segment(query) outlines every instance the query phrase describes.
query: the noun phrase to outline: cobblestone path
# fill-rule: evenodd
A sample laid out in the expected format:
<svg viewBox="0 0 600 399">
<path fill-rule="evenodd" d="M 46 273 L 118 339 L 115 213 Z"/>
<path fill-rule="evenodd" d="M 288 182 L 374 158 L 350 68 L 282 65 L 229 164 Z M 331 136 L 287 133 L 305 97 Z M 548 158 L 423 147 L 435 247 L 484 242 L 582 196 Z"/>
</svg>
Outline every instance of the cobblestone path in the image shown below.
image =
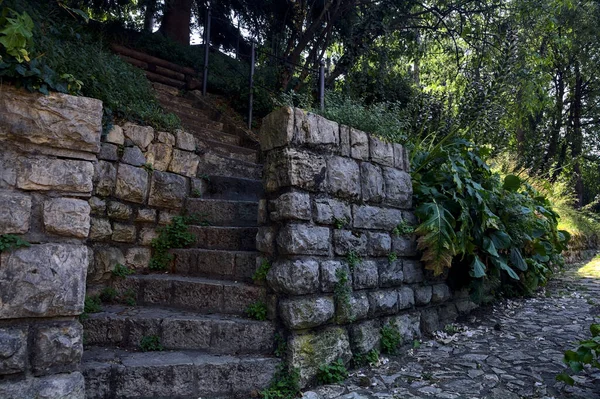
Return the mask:
<svg viewBox="0 0 600 399">
<path fill-rule="evenodd" d="M 402 355 L 381 359 L 380 364 L 357 370 L 343 384 L 323 386 L 305 393 L 303 399 L 376 399 L 387 398 L 410 399 L 429 398 L 462 399 L 575 398 L 600 399 L 600 371 L 593 369 L 574 377 L 577 382 L 573 388 L 555 381 L 555 375 L 566 369 L 562 361 L 563 351 L 576 347 L 575 341 L 590 337 L 589 327 L 592 322 L 600 322 L 600 278 L 585 278 L 576 273 L 581 264 L 571 266 L 552 280 L 545 289 L 533 298 L 503 301 L 492 307 L 481 309 L 472 314 L 466 322 L 455 324 L 459 332 L 453 335 L 440 334 L 436 339 L 424 340 L 419 348 L 403 350 Z"/>
</svg>

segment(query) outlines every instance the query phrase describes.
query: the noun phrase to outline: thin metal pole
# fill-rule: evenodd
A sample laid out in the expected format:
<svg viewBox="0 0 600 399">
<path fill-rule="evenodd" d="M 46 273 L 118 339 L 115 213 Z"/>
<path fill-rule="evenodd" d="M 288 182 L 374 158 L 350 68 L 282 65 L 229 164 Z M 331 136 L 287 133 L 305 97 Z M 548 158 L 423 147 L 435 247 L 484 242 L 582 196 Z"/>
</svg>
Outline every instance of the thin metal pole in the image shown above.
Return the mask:
<svg viewBox="0 0 600 399">
<path fill-rule="evenodd" d="M 324 71 L 325 67 L 325 63 L 322 59 L 320 62 L 319 75 L 319 92 L 320 106 L 320 110 L 323 111 L 324 109 L 324 102 L 325 80 L 325 73 Z"/>
<path fill-rule="evenodd" d="M 252 40 L 251 49 L 250 75 L 249 78 L 249 95 L 248 118 L 248 129 L 250 130 L 252 126 L 253 102 L 253 90 L 254 82 L 255 60 L 255 42 Z"/>
<path fill-rule="evenodd" d="M 203 84 L 203 96 L 206 96 L 207 92 L 209 56 L 210 44 L 210 38 L 211 16 L 211 9 L 209 6 L 207 9 L 206 18 L 204 44 L 204 61 Z"/>
</svg>

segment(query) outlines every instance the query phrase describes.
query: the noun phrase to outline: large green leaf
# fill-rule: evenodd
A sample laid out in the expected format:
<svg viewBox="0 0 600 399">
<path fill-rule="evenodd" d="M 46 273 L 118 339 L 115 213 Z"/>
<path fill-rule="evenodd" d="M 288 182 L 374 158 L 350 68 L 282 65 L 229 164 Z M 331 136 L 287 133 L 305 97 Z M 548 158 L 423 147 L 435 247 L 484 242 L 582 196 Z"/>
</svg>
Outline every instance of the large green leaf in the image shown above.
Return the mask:
<svg viewBox="0 0 600 399">
<path fill-rule="evenodd" d="M 474 256 L 473 263 L 472 261 L 470 275 L 475 278 L 481 278 L 485 276 L 486 275 L 485 270 L 485 265 L 480 259 L 478 256 Z"/>
<path fill-rule="evenodd" d="M 510 247 L 511 243 L 512 240 L 508 234 L 500 230 L 495 230 L 497 231 L 494 231 L 489 235 L 496 249 L 507 249 Z"/>
<path fill-rule="evenodd" d="M 510 260 L 513 265 L 518 269 L 522 271 L 526 271 L 527 269 L 527 265 L 523 258 L 521 253 L 519 249 L 515 247 L 511 248 L 510 256 Z"/>
<path fill-rule="evenodd" d="M 499 257 L 499 255 L 493 242 L 489 237 L 484 237 L 483 240 L 483 249 L 489 254 L 494 257 Z"/>
<path fill-rule="evenodd" d="M 503 188 L 509 191 L 517 191 L 521 185 L 521 180 L 518 176 L 514 175 L 507 175 L 504 180 Z"/>
<path fill-rule="evenodd" d="M 491 260 L 494 265 L 500 269 L 506 271 L 508 275 L 512 278 L 519 281 L 519 277 L 513 269 L 509 267 L 503 259 L 499 257 L 492 257 Z"/>
<path fill-rule="evenodd" d="M 441 274 L 444 270 L 451 267 L 452 259 L 455 253 L 455 247 L 454 243 L 456 237 L 454 229 L 455 220 L 451 213 L 440 204 L 435 202 L 430 202 L 424 204 L 417 208 L 416 214 L 422 222 L 415 230 L 415 234 L 419 235 L 418 244 L 418 248 L 423 251 L 422 260 L 425 264 L 426 268 L 433 271 L 435 275 Z"/>
</svg>

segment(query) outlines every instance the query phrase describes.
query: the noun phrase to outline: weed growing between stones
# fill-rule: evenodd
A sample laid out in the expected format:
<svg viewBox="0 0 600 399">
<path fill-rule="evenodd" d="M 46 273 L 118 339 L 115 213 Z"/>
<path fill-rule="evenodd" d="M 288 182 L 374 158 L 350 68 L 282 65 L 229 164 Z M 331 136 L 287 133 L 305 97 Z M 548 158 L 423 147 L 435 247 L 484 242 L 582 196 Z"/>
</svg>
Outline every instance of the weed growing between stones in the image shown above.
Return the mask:
<svg viewBox="0 0 600 399">
<path fill-rule="evenodd" d="M 363 261 L 357 252 L 353 250 L 350 250 L 346 255 L 346 260 L 348 264 L 351 271 L 353 271 L 355 267 Z"/>
<path fill-rule="evenodd" d="M 409 235 L 414 233 L 414 227 L 408 224 L 406 221 L 403 221 L 397 225 L 392 231 L 392 235 L 393 234 L 397 236 Z"/>
<path fill-rule="evenodd" d="M 196 198 L 200 198 L 202 197 L 202 193 L 199 189 L 195 188 L 196 189 L 193 189 L 191 193 L 192 197 Z"/>
<path fill-rule="evenodd" d="M 393 262 L 397 260 L 398 259 L 398 255 L 394 252 L 390 252 L 388 255 L 388 258 L 389 262 Z"/>
<path fill-rule="evenodd" d="M 107 287 L 103 289 L 99 295 L 101 302 L 108 303 L 114 302 L 117 298 L 118 297 L 118 293 L 114 288 L 110 287 Z"/>
<path fill-rule="evenodd" d="M 286 365 L 282 363 L 277 368 L 269 387 L 261 392 L 262 399 L 292 399 L 297 398 L 300 392 L 300 387 L 299 382 L 300 376 L 298 368 L 289 369 Z"/>
<path fill-rule="evenodd" d="M 99 295 L 92 296 L 86 296 L 84 303 L 84 311 L 79 317 L 81 322 L 88 318 L 90 313 L 97 313 L 102 311 L 101 305 L 102 303 L 101 299 Z"/>
<path fill-rule="evenodd" d="M 253 319 L 261 321 L 265 321 L 267 318 L 267 307 L 265 303 L 261 301 L 258 301 L 251 304 L 247 307 L 245 311 L 248 316 Z"/>
<path fill-rule="evenodd" d="M 398 348 L 402 342 L 402 338 L 395 326 L 391 324 L 387 324 L 382 327 L 380 331 L 381 335 L 381 344 L 382 352 L 386 354 L 393 355 L 397 353 Z"/>
<path fill-rule="evenodd" d="M 152 241 L 151 245 L 153 249 L 153 255 L 148 266 L 152 270 L 165 270 L 169 265 L 173 259 L 173 255 L 169 253 L 169 250 L 175 248 L 183 248 L 193 243 L 195 239 L 193 235 L 189 232 L 189 224 L 196 222 L 198 218 L 194 215 L 189 216 L 174 216 L 170 224 L 159 229 L 159 236 Z"/>
<path fill-rule="evenodd" d="M 350 304 L 352 289 L 349 283 L 349 276 L 347 272 L 342 267 L 336 270 L 335 274 L 337 281 L 334 287 L 334 298 L 338 307 L 343 308 L 348 314 L 351 307 L 351 302 Z"/>
<path fill-rule="evenodd" d="M 252 278 L 254 282 L 265 281 L 268 273 L 271 267 L 271 263 L 266 259 L 263 259 L 260 266 L 257 269 L 253 275 Z"/>
<path fill-rule="evenodd" d="M 123 278 L 134 273 L 135 272 L 126 266 L 119 263 L 113 268 L 112 273 L 113 276 L 118 277 L 123 277 Z"/>
<path fill-rule="evenodd" d="M 366 353 L 355 353 L 353 356 L 353 367 L 361 367 L 369 365 L 376 365 L 379 361 L 379 353 L 376 349 L 372 349 L 372 350 Z"/>
<path fill-rule="evenodd" d="M 600 324 L 593 324 L 589 327 L 593 338 L 586 340 L 579 341 L 579 346 L 576 351 L 571 350 L 567 350 L 564 355 L 563 361 L 567 364 L 574 373 L 582 372 L 586 364 L 596 368 L 600 369 Z M 571 376 L 564 372 L 556 375 L 556 380 L 564 382 L 569 385 L 573 386 L 575 381 Z"/>
<path fill-rule="evenodd" d="M 346 218 L 338 219 L 339 218 L 334 218 L 333 221 L 333 223 L 336 228 L 337 229 L 341 229 L 345 227 L 349 222 L 350 221 Z"/>
<path fill-rule="evenodd" d="M 122 298 L 123 302 L 129 306 L 135 306 L 136 304 L 136 295 L 134 290 L 132 289 L 128 289 L 122 294 Z"/>
<path fill-rule="evenodd" d="M 330 364 L 326 364 L 319 366 L 317 373 L 317 381 L 321 384 L 329 384 L 341 382 L 345 380 L 348 376 L 348 372 L 345 366 L 343 361 L 340 359 L 338 359 Z"/>
<path fill-rule="evenodd" d="M 282 358 L 284 357 L 287 350 L 287 343 L 284 337 L 279 333 L 275 333 L 274 338 L 275 343 L 274 355 L 277 357 Z"/>
<path fill-rule="evenodd" d="M 142 164 L 142 168 L 144 168 L 147 172 L 152 173 L 154 170 L 153 164 L 151 163 L 147 163 L 143 165 Z"/>
<path fill-rule="evenodd" d="M 162 351 L 165 349 L 160 342 L 160 338 L 156 335 L 149 335 L 147 336 L 143 336 L 139 343 L 139 347 L 143 352 L 156 351 Z"/>
<path fill-rule="evenodd" d="M 29 247 L 30 243 L 24 240 L 18 236 L 11 234 L 6 234 L 4 235 L 0 235 L 0 253 L 24 247 Z"/>
</svg>

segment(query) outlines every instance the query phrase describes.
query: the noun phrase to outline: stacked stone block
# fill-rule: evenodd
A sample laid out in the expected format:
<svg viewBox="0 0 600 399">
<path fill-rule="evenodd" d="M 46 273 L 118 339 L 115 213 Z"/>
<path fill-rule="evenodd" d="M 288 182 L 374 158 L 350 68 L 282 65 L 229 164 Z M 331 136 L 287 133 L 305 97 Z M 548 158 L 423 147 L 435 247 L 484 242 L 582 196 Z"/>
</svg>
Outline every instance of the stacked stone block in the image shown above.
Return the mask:
<svg viewBox="0 0 600 399">
<path fill-rule="evenodd" d="M 193 135 L 180 130 L 174 134 L 156 131 L 151 127 L 127 123 L 122 126 L 113 126 L 102 142 L 98 162 L 95 169 L 93 195 L 89 202 L 91 207 L 91 226 L 89 238 L 94 254 L 88 275 L 91 293 L 96 293 L 111 276 L 111 272 L 118 263 L 137 270 L 147 268 L 151 255 L 151 242 L 158 235 L 157 230 L 160 226 L 168 224 L 174 216 L 181 213 L 186 199 L 193 192 L 199 195 L 205 190 L 206 182 L 195 178 L 200 160 L 196 152 L 196 141 Z"/>
<path fill-rule="evenodd" d="M 76 317 L 83 312 L 87 269 L 91 253 L 85 243 L 90 230 L 91 207 L 88 202 L 93 190 L 94 165 L 100 146 L 102 103 L 97 100 L 60 94 L 42 96 L 4 86 L 0 91 L 0 235 L 17 235 L 31 246 L 0 253 L 0 398 L 84 398 L 84 380 L 79 370 L 83 346 L 82 328 Z"/>
<path fill-rule="evenodd" d="M 264 183 L 267 198 L 261 202 L 259 211 L 260 227 L 257 237 L 257 245 L 263 256 L 273 262 L 268 277 L 277 316 L 288 333 L 288 359 L 290 367 L 299 367 L 303 384 L 314 378 L 318 367 L 340 358 L 348 362 L 353 354 L 379 349 L 380 331 L 384 323 L 396 327 L 406 343 L 453 320 L 457 313 L 449 287 L 442 281 L 427 279 L 417 254 L 415 237 L 396 235 L 392 230 L 401 223 L 415 224 L 416 220 L 412 211 L 412 188 L 407 150 L 401 145 L 389 143 L 361 131 L 344 126 L 298 109 L 285 107 L 264 118 L 260 136 L 261 146 L 265 160 Z M 347 280 L 346 288 L 340 281 L 341 277 Z"/>
</svg>

